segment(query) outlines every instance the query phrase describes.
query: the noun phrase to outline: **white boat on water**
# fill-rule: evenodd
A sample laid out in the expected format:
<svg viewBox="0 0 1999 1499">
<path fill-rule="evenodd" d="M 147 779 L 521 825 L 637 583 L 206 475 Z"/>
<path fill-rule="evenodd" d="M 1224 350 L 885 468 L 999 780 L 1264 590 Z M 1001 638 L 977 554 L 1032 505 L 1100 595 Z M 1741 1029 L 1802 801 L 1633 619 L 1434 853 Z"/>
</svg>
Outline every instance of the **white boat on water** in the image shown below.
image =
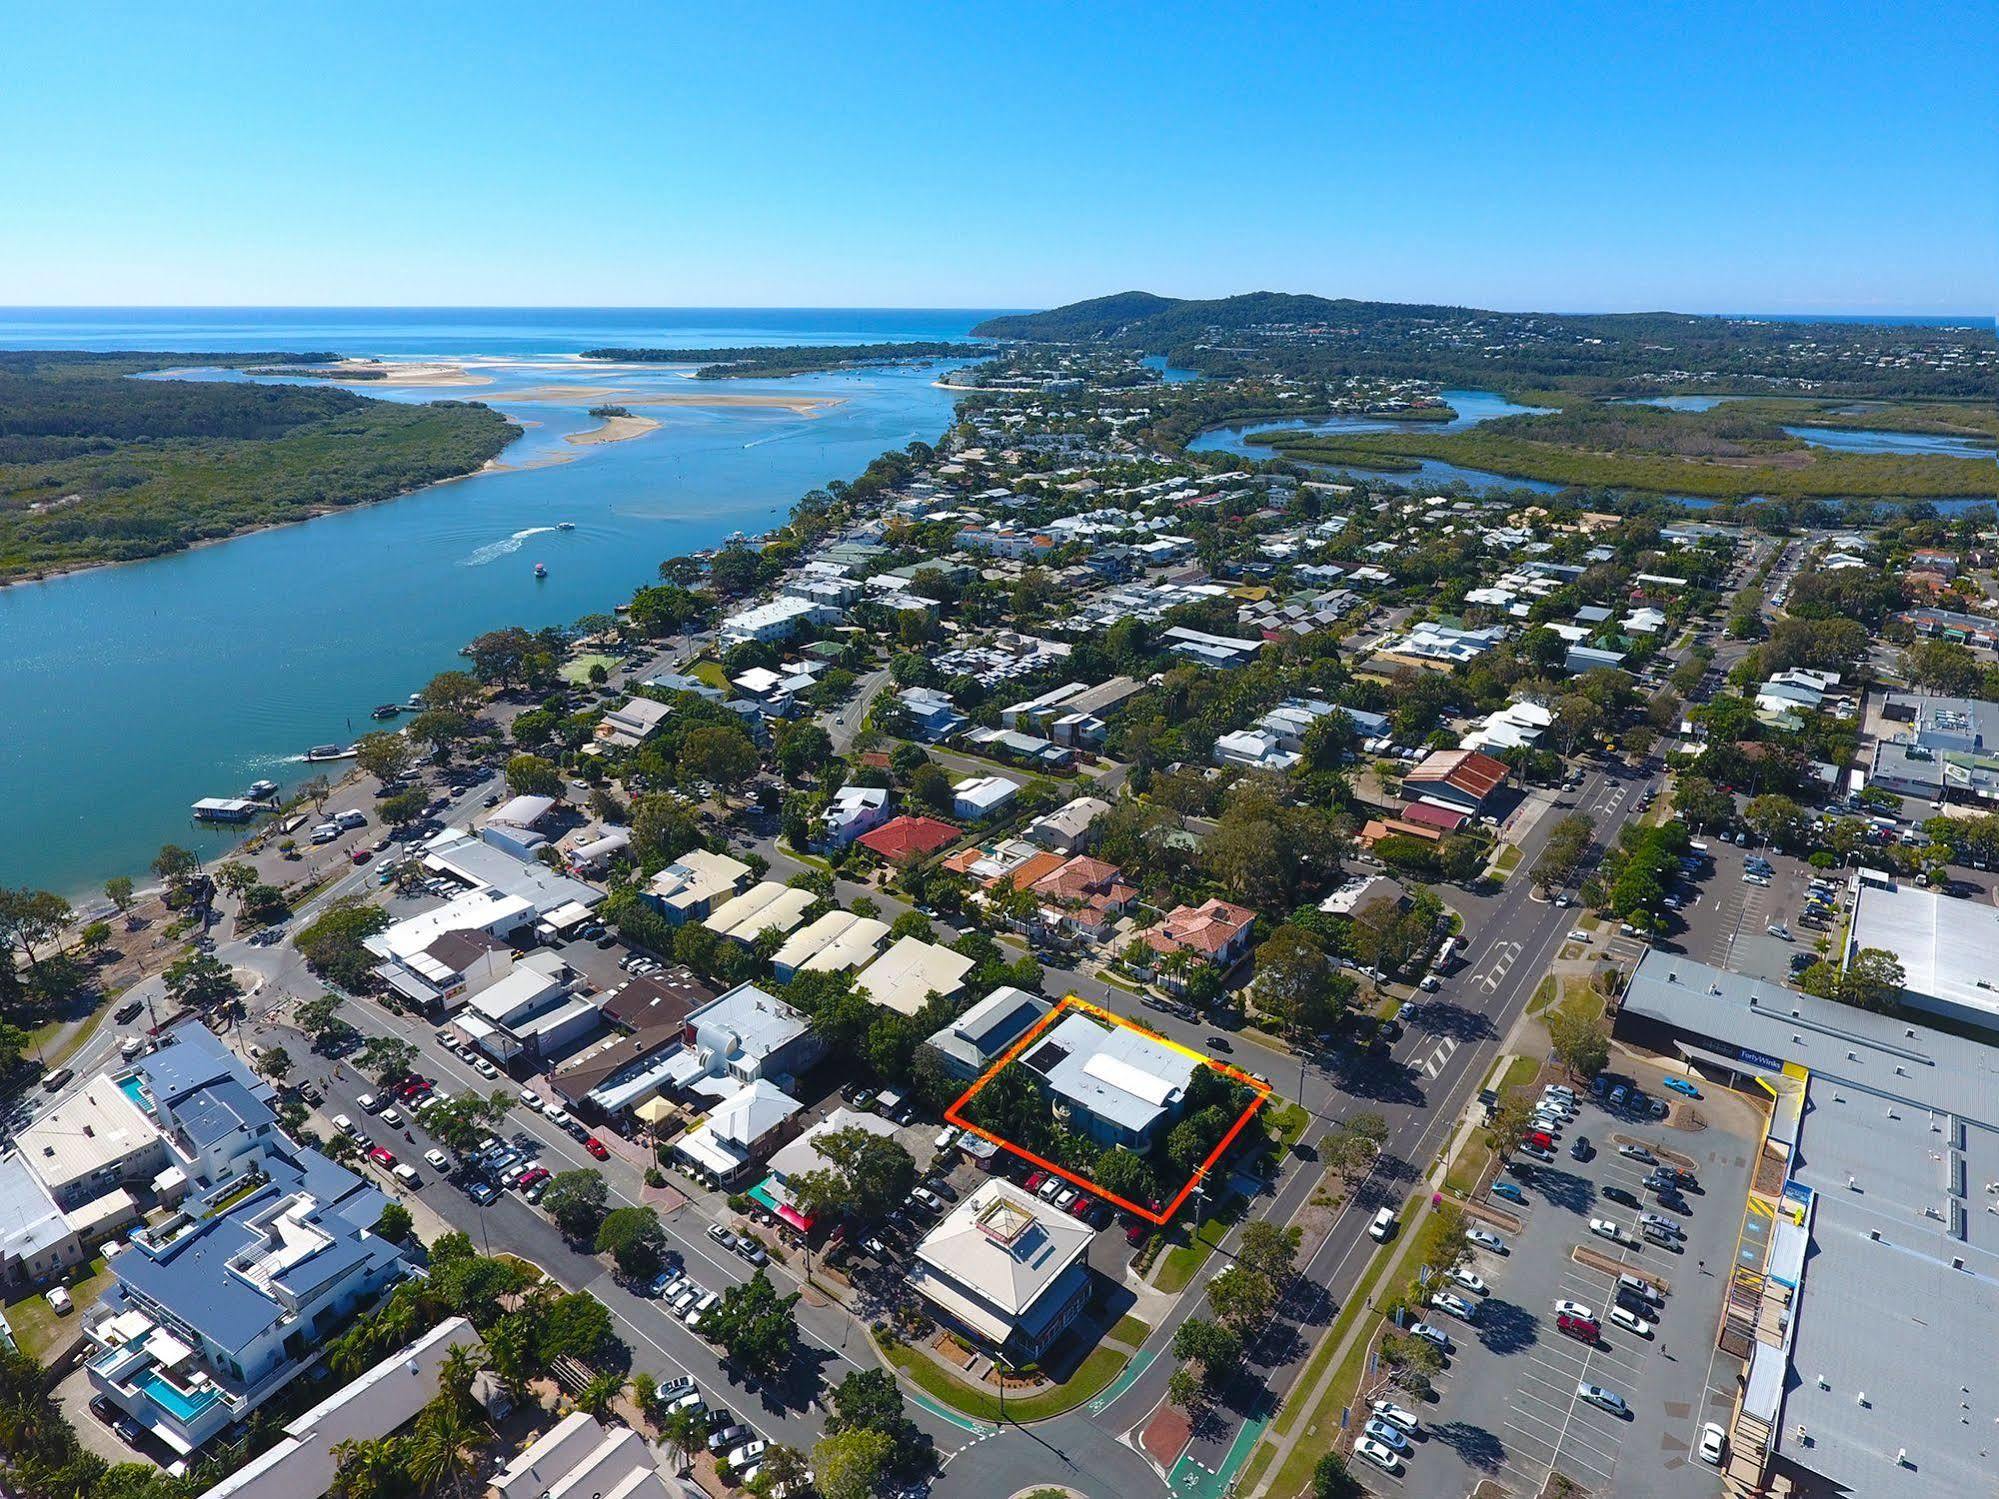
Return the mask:
<svg viewBox="0 0 1999 1499">
<path fill-rule="evenodd" d="M 318 763 L 355 758 L 357 751 L 351 746 L 344 746 L 336 744 L 326 744 L 311 747 L 302 758 L 308 763 Z"/>
<path fill-rule="evenodd" d="M 572 531 L 576 529 L 575 522 L 563 521 L 556 524 L 559 531 Z"/>
</svg>

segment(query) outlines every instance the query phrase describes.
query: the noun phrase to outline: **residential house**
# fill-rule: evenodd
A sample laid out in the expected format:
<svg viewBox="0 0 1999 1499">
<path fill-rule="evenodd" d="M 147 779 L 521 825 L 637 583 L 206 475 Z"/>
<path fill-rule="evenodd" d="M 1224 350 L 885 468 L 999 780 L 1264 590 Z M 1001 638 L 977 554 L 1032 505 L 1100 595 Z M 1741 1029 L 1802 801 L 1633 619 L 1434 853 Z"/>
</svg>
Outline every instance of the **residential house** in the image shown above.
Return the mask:
<svg viewBox="0 0 1999 1499">
<path fill-rule="evenodd" d="M 820 841 L 822 846 L 837 848 L 845 847 L 887 821 L 890 793 L 886 788 L 848 785 L 836 792 L 827 808 L 821 815 Z"/>
<path fill-rule="evenodd" d="M 948 694 L 926 687 L 911 687 L 896 695 L 910 723 L 912 737 L 927 742 L 936 743 L 948 738 L 962 727 L 968 719 L 958 710 Z"/>
<path fill-rule="evenodd" d="M 872 960 L 890 931 L 886 923 L 843 910 L 832 910 L 787 939 L 771 958 L 773 976 L 780 982 L 789 982 L 798 972 L 839 972 L 857 968 Z"/>
<path fill-rule="evenodd" d="M 709 930 L 747 946 L 753 944 L 761 933 L 772 929 L 781 935 L 788 934 L 803 923 L 805 912 L 820 898 L 812 891 L 766 880 L 720 905 L 701 923 Z"/>
<path fill-rule="evenodd" d="M 1070 853 L 1081 851 L 1093 842 L 1091 829 L 1096 820 L 1112 810 L 1108 801 L 1092 796 L 1082 796 L 1074 799 L 1060 808 L 1035 819 L 1024 831 L 1025 837 L 1048 848 Z"/>
<path fill-rule="evenodd" d="M 953 815 L 965 821 L 980 821 L 1000 811 L 1012 801 L 1019 791 L 1019 784 L 997 774 L 967 779 L 957 784 L 953 792 Z"/>
<path fill-rule="evenodd" d="M 635 749 L 659 732 L 674 710 L 650 698 L 634 697 L 621 706 L 607 711 L 594 730 L 594 736 L 598 745 L 614 748 Z"/>
<path fill-rule="evenodd" d="M 856 842 L 890 863 L 898 864 L 921 859 L 954 842 L 961 836 L 959 828 L 934 818 L 903 815 L 858 838 Z"/>
<path fill-rule="evenodd" d="M 1248 953 L 1255 912 L 1214 897 L 1197 907 L 1177 906 L 1162 922 L 1142 935 L 1146 944 L 1160 954 L 1185 951 L 1216 968 L 1227 970 Z"/>
<path fill-rule="evenodd" d="M 893 944 L 882 956 L 860 974 L 855 989 L 872 1002 L 906 1015 L 915 1016 L 933 995 L 950 1000 L 960 993 L 965 978 L 976 965 L 973 960 L 950 949 L 913 936 L 905 936 Z"/>
<path fill-rule="evenodd" d="M 677 924 L 707 918 L 719 904 L 739 894 L 750 877 L 750 866 L 727 855 L 697 847 L 689 850 L 650 879 L 643 897 L 670 922 Z"/>
<path fill-rule="evenodd" d="M 1138 896 L 1136 888 L 1125 881 L 1118 866 L 1090 856 L 1075 856 L 1033 882 L 1029 888 L 1044 904 L 1043 920 L 1054 919 L 1049 923 L 1099 942 L 1110 940 L 1120 919 Z"/>
</svg>

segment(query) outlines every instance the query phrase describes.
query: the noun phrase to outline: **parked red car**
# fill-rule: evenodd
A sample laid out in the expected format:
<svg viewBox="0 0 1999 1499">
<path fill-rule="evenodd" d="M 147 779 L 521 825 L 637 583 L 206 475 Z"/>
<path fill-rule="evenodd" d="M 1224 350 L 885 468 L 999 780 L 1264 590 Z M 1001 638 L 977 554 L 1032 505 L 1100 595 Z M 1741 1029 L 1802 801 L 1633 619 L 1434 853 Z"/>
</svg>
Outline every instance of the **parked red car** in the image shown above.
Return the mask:
<svg viewBox="0 0 1999 1499">
<path fill-rule="evenodd" d="M 1560 1331 L 1585 1343 L 1594 1345 L 1600 1338 L 1600 1326 L 1598 1322 L 1568 1314 L 1561 1314 L 1557 1320 Z"/>
<path fill-rule="evenodd" d="M 385 1148 L 377 1146 L 370 1149 L 368 1153 L 370 1159 L 385 1168 L 393 1168 L 397 1163 L 397 1157 L 391 1152 Z"/>
<path fill-rule="evenodd" d="M 586 1150 L 595 1158 L 599 1160 L 606 1160 L 609 1156 L 609 1152 L 602 1142 L 593 1135 L 585 1139 L 583 1143 Z"/>
<path fill-rule="evenodd" d="M 1048 1178 L 1048 1172 L 1036 1170 L 1027 1177 L 1024 1184 L 1025 1191 L 1036 1192 Z"/>
<path fill-rule="evenodd" d="M 1553 1150 L 1555 1142 L 1550 1135 L 1542 1131 L 1531 1131 L 1523 1137 L 1525 1142 L 1533 1144 L 1544 1150 Z"/>
</svg>

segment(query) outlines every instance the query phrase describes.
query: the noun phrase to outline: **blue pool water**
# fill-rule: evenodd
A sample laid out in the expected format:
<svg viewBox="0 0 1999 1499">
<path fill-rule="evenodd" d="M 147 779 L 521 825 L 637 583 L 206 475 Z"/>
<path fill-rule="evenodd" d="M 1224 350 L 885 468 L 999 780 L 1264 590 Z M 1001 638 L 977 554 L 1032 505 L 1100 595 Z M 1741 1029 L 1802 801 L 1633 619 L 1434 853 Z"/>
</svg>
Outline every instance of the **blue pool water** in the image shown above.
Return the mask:
<svg viewBox="0 0 1999 1499">
<path fill-rule="evenodd" d="M 148 1114 L 152 1112 L 151 1107 L 144 1095 L 141 1080 L 134 1075 L 118 1079 L 118 1086 L 132 1102 L 137 1107 L 143 1112 Z"/>
<path fill-rule="evenodd" d="M 212 1386 L 193 1397 L 173 1386 L 156 1373 L 150 1370 L 137 1380 L 137 1385 L 151 1400 L 183 1423 L 193 1420 L 222 1396 L 220 1390 Z"/>
</svg>

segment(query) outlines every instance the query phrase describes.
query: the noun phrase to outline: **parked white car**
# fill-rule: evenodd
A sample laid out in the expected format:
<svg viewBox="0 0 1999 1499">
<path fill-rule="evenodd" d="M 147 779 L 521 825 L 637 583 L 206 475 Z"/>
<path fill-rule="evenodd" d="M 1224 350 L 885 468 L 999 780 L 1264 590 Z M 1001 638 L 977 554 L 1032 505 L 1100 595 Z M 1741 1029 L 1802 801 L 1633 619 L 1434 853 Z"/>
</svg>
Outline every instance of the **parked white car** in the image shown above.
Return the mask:
<svg viewBox="0 0 1999 1499">
<path fill-rule="evenodd" d="M 1399 1473 L 1402 1465 L 1400 1457 L 1384 1444 L 1368 1437 L 1363 1437 L 1355 1443 L 1354 1453 L 1379 1467 L 1389 1474 Z"/>
<path fill-rule="evenodd" d="M 1624 1232 L 1613 1220 L 1592 1218 L 1589 1224 L 1590 1232 L 1614 1242 L 1623 1243 L 1628 1241 Z"/>
<path fill-rule="evenodd" d="M 1421 1423 L 1414 1413 L 1386 1399 L 1378 1399 L 1371 1402 L 1370 1409 L 1375 1417 L 1389 1422 L 1412 1434 L 1421 1432 Z"/>
<path fill-rule="evenodd" d="M 1501 1237 L 1487 1230 L 1475 1227 L 1465 1229 L 1465 1238 L 1474 1245 L 1493 1253 L 1503 1254 L 1507 1252 L 1507 1245 Z"/>
<path fill-rule="evenodd" d="M 1488 1295 L 1488 1289 L 1486 1284 L 1478 1274 L 1462 1266 L 1452 1267 L 1447 1276 L 1458 1285 L 1476 1295 L 1483 1296 Z"/>
<path fill-rule="evenodd" d="M 1621 1304 L 1613 1304 L 1609 1310 L 1609 1316 L 1612 1321 L 1641 1337 L 1650 1339 L 1654 1327 L 1651 1322 Z"/>
<path fill-rule="evenodd" d="M 1552 1305 L 1557 1315 L 1566 1315 L 1588 1321 L 1596 1321 L 1596 1313 L 1586 1304 L 1568 1299 L 1555 1299 Z"/>
</svg>

